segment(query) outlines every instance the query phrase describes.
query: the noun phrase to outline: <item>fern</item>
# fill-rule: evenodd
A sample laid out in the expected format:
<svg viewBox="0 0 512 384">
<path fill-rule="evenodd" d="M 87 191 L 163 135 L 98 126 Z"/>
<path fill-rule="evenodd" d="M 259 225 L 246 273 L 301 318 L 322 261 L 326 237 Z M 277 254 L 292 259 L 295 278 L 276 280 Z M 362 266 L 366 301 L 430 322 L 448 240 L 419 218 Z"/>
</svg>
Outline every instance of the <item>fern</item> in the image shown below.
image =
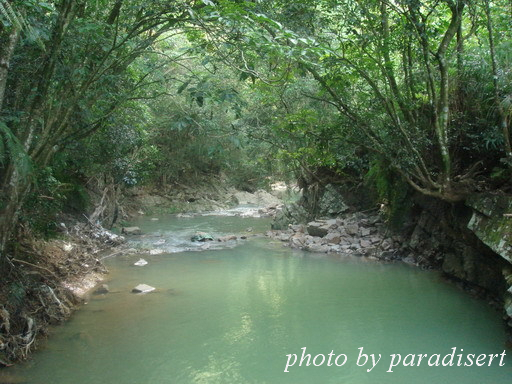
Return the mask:
<svg viewBox="0 0 512 384">
<path fill-rule="evenodd" d="M 23 16 L 21 12 L 19 12 L 6 0 L 0 0 L 0 15 L 2 16 L 12 25 L 25 33 L 25 35 L 35 41 L 42 50 L 46 50 L 43 42 L 36 31 L 26 20 Z M 48 11 L 48 7 L 43 7 L 46 8 Z"/>
</svg>

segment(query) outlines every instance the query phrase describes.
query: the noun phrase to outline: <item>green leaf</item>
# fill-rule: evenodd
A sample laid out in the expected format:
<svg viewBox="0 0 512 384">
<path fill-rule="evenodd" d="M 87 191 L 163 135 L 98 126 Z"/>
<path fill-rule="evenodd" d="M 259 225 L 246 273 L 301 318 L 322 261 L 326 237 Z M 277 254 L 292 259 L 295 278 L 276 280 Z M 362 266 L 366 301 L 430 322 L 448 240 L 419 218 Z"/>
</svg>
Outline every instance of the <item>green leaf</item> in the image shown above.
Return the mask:
<svg viewBox="0 0 512 384">
<path fill-rule="evenodd" d="M 187 81 L 180 86 L 177 91 L 177 94 L 181 94 L 188 86 L 191 82 L 191 80 L 189 80 Z"/>
</svg>

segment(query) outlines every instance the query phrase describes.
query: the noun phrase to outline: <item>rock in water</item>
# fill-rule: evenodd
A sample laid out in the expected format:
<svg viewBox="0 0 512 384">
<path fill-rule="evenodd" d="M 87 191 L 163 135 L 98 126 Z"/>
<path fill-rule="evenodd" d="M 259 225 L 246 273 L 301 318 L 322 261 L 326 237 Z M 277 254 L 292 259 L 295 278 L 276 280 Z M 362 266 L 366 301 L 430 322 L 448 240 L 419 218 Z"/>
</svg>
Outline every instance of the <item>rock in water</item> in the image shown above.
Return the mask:
<svg viewBox="0 0 512 384">
<path fill-rule="evenodd" d="M 196 242 L 201 242 L 212 241 L 215 239 L 210 234 L 203 232 L 198 232 L 198 233 L 191 237 L 191 241 Z"/>
<path fill-rule="evenodd" d="M 130 235 L 141 235 L 142 233 L 141 229 L 138 227 L 123 227 L 121 231 L 123 234 Z"/>
<path fill-rule="evenodd" d="M 148 285 L 146 284 L 139 284 L 134 288 L 132 289 L 132 293 L 138 293 L 143 294 L 151 292 L 155 290 L 157 288 Z"/>
<path fill-rule="evenodd" d="M 94 292 L 94 294 L 100 295 L 101 294 L 105 294 L 109 293 L 109 288 L 107 284 L 103 284 L 97 288 Z"/>
<path fill-rule="evenodd" d="M 226 235 L 228 236 L 223 236 L 218 238 L 218 241 L 221 242 L 225 242 L 235 240 L 237 240 L 237 237 L 234 235 Z"/>
<path fill-rule="evenodd" d="M 144 266 L 148 264 L 149 263 L 145 260 L 141 258 L 142 259 L 140 259 L 136 262 L 133 264 L 136 266 Z"/>
</svg>

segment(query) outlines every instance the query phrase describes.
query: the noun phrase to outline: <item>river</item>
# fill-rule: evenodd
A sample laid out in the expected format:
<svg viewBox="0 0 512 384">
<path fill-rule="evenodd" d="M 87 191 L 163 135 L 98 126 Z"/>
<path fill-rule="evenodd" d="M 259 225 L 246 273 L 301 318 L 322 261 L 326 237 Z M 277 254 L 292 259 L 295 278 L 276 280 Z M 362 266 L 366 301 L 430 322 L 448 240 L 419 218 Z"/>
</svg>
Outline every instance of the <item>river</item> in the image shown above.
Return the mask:
<svg viewBox="0 0 512 384">
<path fill-rule="evenodd" d="M 438 272 L 424 271 L 401 263 L 385 264 L 358 257 L 307 253 L 287 248 L 260 235 L 268 228 L 269 220 L 216 215 L 184 217 L 169 216 L 143 217 L 134 222 L 147 235 L 131 240 L 134 248 L 155 248 L 164 253 L 143 256 L 149 263 L 142 268 L 133 265 L 141 256 L 134 253 L 107 259 L 109 294 L 94 296 L 66 323 L 53 329 L 51 337 L 30 361 L 8 370 L 9 375 L 20 377 L 24 383 L 37 384 L 238 384 L 321 383 L 325 384 L 402 383 L 431 383 L 496 384 L 512 382 L 512 350 L 503 357 L 505 336 L 500 316 L 482 301 L 474 299 L 443 280 Z M 214 243 L 219 249 L 202 249 L 205 245 L 188 241 L 197 229 L 217 236 L 244 232 L 249 239 L 224 244 Z M 452 352 L 453 347 L 465 362 L 467 354 L 497 354 L 489 367 L 487 357 L 484 366 L 457 366 L 457 354 L 453 360 L 453 366 L 442 366 L 442 359 Z M 130 290 L 141 282 L 158 288 L 156 292 L 134 295 Z M 341 355 L 347 355 L 345 364 L 337 366 L 334 359 Z M 388 373 L 392 358 L 395 362 L 401 354 L 401 362 Z M 429 366 L 428 361 L 435 363 L 435 354 L 440 354 L 439 366 Z M 427 355 L 418 367 L 416 358 L 419 354 Z M 368 362 L 363 366 L 363 354 L 368 356 Z M 336 361 L 339 365 L 345 360 L 342 356 Z M 373 368 L 372 353 L 377 362 Z"/>
</svg>

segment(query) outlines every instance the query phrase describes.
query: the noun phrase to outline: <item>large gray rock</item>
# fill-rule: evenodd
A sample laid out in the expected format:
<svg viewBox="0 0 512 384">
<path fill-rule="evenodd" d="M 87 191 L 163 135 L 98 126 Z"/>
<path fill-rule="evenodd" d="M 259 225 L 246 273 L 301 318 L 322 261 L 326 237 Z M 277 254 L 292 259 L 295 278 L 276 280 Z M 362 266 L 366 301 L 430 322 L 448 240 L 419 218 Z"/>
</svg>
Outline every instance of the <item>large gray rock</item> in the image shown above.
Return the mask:
<svg viewBox="0 0 512 384">
<path fill-rule="evenodd" d="M 362 248 L 368 248 L 372 246 L 372 242 L 368 240 L 360 240 L 360 244 Z"/>
<path fill-rule="evenodd" d="M 307 222 L 308 218 L 308 214 L 306 210 L 300 204 L 294 203 L 295 204 L 285 205 L 282 209 L 278 210 L 271 224 L 271 228 L 274 230 L 283 230 L 288 229 L 289 225 L 300 224 Z"/>
<path fill-rule="evenodd" d="M 319 237 L 323 237 L 327 235 L 329 231 L 329 226 L 322 222 L 311 222 L 307 224 L 307 231 L 309 235 Z"/>
<path fill-rule="evenodd" d="M 369 236 L 371 234 L 371 230 L 368 228 L 362 228 L 361 231 L 361 236 L 366 237 L 364 236 Z"/>
<path fill-rule="evenodd" d="M 318 204 L 319 210 L 320 215 L 335 216 L 347 211 L 350 208 L 345 204 L 343 195 L 338 190 L 334 185 L 330 184 L 325 187 L 323 195 Z"/>
<path fill-rule="evenodd" d="M 213 236 L 207 233 L 203 232 L 198 232 L 193 236 L 191 237 L 191 241 L 194 242 L 201 242 L 212 241 L 214 240 Z"/>
<path fill-rule="evenodd" d="M 500 273 L 490 265 L 486 263 L 478 251 L 469 246 L 461 245 L 460 248 L 453 252 L 447 252 L 444 256 L 442 269 L 445 273 L 471 283 L 475 284 L 492 292 L 498 292 L 501 284 L 500 279 Z"/>
<path fill-rule="evenodd" d="M 508 215 L 512 213 L 512 197 L 508 196 L 484 194 L 472 195 L 465 203 L 474 210 L 472 218 L 468 224 L 468 228 L 476 234 L 481 241 L 506 260 L 512 264 L 512 218 Z"/>
<path fill-rule="evenodd" d="M 335 232 L 330 232 L 332 233 L 328 233 L 324 238 L 329 244 L 339 244 L 341 241 L 341 237 L 339 233 Z"/>
<path fill-rule="evenodd" d="M 299 249 L 303 247 L 305 242 L 304 236 L 301 234 L 294 234 L 290 239 L 290 246 L 293 248 L 299 248 Z"/>
<path fill-rule="evenodd" d="M 299 233 L 303 233 L 305 232 L 305 228 L 304 225 L 300 224 L 295 224 L 297 225 L 290 225 L 289 228 L 294 232 Z"/>
<path fill-rule="evenodd" d="M 326 245 L 318 244 L 312 244 L 307 246 L 306 250 L 310 252 L 321 253 L 328 253 L 330 249 L 330 247 Z"/>
<path fill-rule="evenodd" d="M 107 284 L 101 284 L 94 292 L 94 294 L 98 295 L 102 294 L 106 294 L 110 292 L 109 287 Z"/>
<path fill-rule="evenodd" d="M 325 220 L 325 225 L 328 226 L 329 229 L 334 229 L 338 228 L 338 220 L 336 219 L 328 219 L 330 220 Z"/>
<path fill-rule="evenodd" d="M 123 234 L 130 235 L 141 235 L 142 233 L 141 229 L 138 227 L 134 226 L 132 227 L 123 227 L 121 231 Z"/>
<path fill-rule="evenodd" d="M 360 234 L 359 233 L 359 226 L 356 224 L 348 224 L 344 226 L 344 229 L 347 234 L 352 236 Z"/>
</svg>

